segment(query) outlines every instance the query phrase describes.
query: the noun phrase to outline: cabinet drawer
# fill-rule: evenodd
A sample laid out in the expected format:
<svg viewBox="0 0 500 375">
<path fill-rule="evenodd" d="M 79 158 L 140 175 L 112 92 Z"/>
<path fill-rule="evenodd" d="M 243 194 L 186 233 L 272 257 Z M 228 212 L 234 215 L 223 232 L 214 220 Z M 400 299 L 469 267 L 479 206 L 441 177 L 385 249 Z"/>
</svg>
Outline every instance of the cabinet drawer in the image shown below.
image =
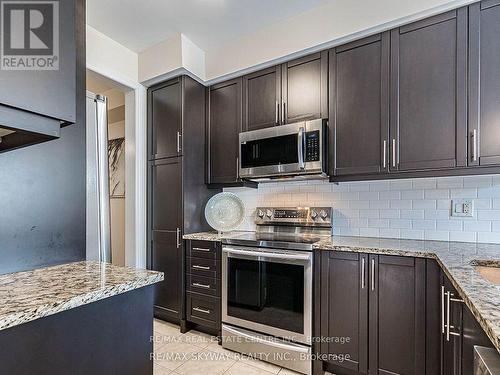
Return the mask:
<svg viewBox="0 0 500 375">
<path fill-rule="evenodd" d="M 220 319 L 221 301 L 219 298 L 197 294 L 198 293 L 187 292 L 187 320 L 202 325 L 217 328 L 220 324 Z"/>
<path fill-rule="evenodd" d="M 189 244 L 188 256 L 195 257 L 211 259 L 220 259 L 220 252 L 219 247 L 217 242 L 195 240 L 191 240 Z"/>
<path fill-rule="evenodd" d="M 187 281 L 186 289 L 189 291 L 220 297 L 220 280 L 218 279 L 201 276 L 188 274 L 186 276 L 186 283 Z"/>
<path fill-rule="evenodd" d="M 187 261 L 186 264 L 187 268 L 186 272 L 193 275 L 209 277 L 216 278 L 220 278 L 220 261 L 210 259 L 200 258 L 187 257 Z"/>
</svg>

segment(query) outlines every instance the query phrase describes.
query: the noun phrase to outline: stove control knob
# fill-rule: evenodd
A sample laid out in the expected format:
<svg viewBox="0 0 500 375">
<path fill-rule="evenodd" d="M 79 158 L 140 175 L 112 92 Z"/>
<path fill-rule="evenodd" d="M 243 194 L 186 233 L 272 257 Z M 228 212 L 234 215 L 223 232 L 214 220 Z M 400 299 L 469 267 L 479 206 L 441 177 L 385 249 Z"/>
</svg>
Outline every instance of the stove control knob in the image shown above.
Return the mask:
<svg viewBox="0 0 500 375">
<path fill-rule="evenodd" d="M 312 210 L 310 214 L 310 217 L 314 220 L 318 217 L 318 213 L 316 211 Z"/>
<path fill-rule="evenodd" d="M 264 216 L 265 215 L 263 211 L 259 209 L 257 212 L 257 216 L 262 219 Z"/>
<path fill-rule="evenodd" d="M 322 219 L 325 220 L 328 218 L 328 214 L 327 211 L 323 210 L 321 210 L 319 214 Z"/>
<path fill-rule="evenodd" d="M 266 212 L 266 215 L 268 218 L 272 218 L 273 214 L 273 213 L 272 211 L 268 209 Z"/>
</svg>

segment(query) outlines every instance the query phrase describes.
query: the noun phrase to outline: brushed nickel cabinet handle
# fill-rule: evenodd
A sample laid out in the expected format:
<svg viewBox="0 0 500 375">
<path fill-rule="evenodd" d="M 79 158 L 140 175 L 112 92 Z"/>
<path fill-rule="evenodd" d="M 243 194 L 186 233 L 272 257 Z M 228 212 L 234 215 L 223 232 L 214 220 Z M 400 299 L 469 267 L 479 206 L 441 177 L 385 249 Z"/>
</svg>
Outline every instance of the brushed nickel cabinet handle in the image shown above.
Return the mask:
<svg viewBox="0 0 500 375">
<path fill-rule="evenodd" d="M 177 228 L 176 231 L 176 247 L 179 248 L 180 248 L 181 243 L 180 242 L 180 235 L 181 231 L 180 228 Z"/>
<path fill-rule="evenodd" d="M 277 100 L 276 102 L 275 119 L 275 124 L 278 125 L 279 125 L 279 103 Z"/>
<path fill-rule="evenodd" d="M 208 289 L 210 288 L 210 285 L 198 283 L 196 282 L 191 284 L 193 285 L 192 286 Z"/>
<path fill-rule="evenodd" d="M 281 120 L 282 124 L 285 124 L 286 123 L 285 118 L 285 110 L 286 104 L 284 101 L 282 104 L 282 116 Z"/>
<path fill-rule="evenodd" d="M 211 250 L 212 249 L 203 248 L 195 247 L 191 248 L 196 251 L 210 252 Z"/>
<path fill-rule="evenodd" d="M 239 157 L 237 157 L 236 160 L 236 174 L 237 180 L 238 180 L 240 176 L 239 173 Z"/>
<path fill-rule="evenodd" d="M 365 287 L 365 258 L 362 258 L 361 273 L 361 288 L 364 289 Z"/>
<path fill-rule="evenodd" d="M 375 261 L 373 258 L 371 261 L 371 290 L 374 291 L 375 289 Z"/>
<path fill-rule="evenodd" d="M 450 304 L 451 296 L 450 291 L 447 291 L 446 293 L 446 297 L 447 303 L 446 301 L 447 306 L 446 315 L 447 319 L 446 328 L 446 340 L 449 341 L 450 341 L 450 329 L 451 321 L 450 323 L 451 317 L 451 311 Z"/>
<path fill-rule="evenodd" d="M 194 269 L 209 270 L 210 270 L 210 267 L 208 266 L 192 265 L 193 270 Z"/>
<path fill-rule="evenodd" d="M 445 332 L 445 325 L 446 327 L 445 320 L 445 287 L 443 286 L 441 286 L 441 333 L 444 334 Z"/>
<path fill-rule="evenodd" d="M 181 134 L 178 130 L 177 135 L 177 153 L 180 153 L 181 151 Z"/>
<path fill-rule="evenodd" d="M 478 159 L 478 142 L 477 133 L 477 129 L 474 129 L 471 135 L 472 139 L 472 144 L 473 148 L 472 153 L 472 161 L 476 162 Z"/>
<path fill-rule="evenodd" d="M 392 143 L 392 165 L 395 169 L 397 160 L 396 159 L 397 155 L 396 150 L 396 140 L 397 139 L 393 138 Z"/>
<path fill-rule="evenodd" d="M 387 165 L 387 140 L 384 140 L 383 143 L 383 169 L 386 169 Z"/>
<path fill-rule="evenodd" d="M 211 312 L 212 311 L 208 309 L 204 309 L 199 307 L 194 307 L 193 310 L 199 312 L 207 314 L 210 314 Z"/>
</svg>

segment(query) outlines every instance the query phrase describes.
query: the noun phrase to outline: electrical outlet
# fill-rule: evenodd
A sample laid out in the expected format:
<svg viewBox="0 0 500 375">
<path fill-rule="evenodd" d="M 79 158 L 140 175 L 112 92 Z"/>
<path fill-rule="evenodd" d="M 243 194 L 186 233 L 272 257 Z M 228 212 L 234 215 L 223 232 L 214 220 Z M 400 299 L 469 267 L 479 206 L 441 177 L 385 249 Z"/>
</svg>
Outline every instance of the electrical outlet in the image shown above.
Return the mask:
<svg viewBox="0 0 500 375">
<path fill-rule="evenodd" d="M 452 205 L 451 216 L 456 217 L 473 217 L 473 211 L 474 207 L 472 199 L 454 199 L 456 200 L 452 200 Z"/>
</svg>

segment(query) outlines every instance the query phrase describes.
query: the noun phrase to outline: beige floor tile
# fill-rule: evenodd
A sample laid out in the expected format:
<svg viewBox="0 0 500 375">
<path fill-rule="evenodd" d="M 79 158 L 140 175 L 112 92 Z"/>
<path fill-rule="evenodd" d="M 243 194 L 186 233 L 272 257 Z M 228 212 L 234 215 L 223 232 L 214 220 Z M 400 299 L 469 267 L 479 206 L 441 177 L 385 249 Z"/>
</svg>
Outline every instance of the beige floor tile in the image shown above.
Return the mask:
<svg viewBox="0 0 500 375">
<path fill-rule="evenodd" d="M 278 375 L 300 375 L 302 374 L 288 369 L 282 368 L 279 373 Z"/>
<path fill-rule="evenodd" d="M 179 337 L 180 341 L 196 346 L 201 348 L 205 348 L 210 344 L 213 342 L 217 342 L 217 340 L 215 336 L 213 336 L 200 332 L 193 330 L 192 330 L 188 332 L 184 334 L 183 334 Z"/>
<path fill-rule="evenodd" d="M 269 372 L 253 366 L 243 363 L 240 361 L 238 361 L 225 372 L 224 375 L 271 375 L 274 373 Z"/>
<path fill-rule="evenodd" d="M 163 367 L 156 364 L 154 364 L 153 367 L 153 375 L 168 375 L 172 373 L 171 370 L 168 369 Z"/>
<path fill-rule="evenodd" d="M 182 375 L 197 375 L 201 374 L 206 375 L 215 375 L 222 374 L 232 366 L 236 361 L 230 359 L 223 355 L 206 350 L 201 350 L 196 356 L 176 369 L 175 372 Z"/>
<path fill-rule="evenodd" d="M 275 365 L 268 362 L 261 361 L 255 358 L 253 358 L 246 356 L 242 356 L 240 360 L 240 362 L 256 367 L 262 370 L 270 372 L 274 374 L 278 374 L 281 368 L 281 367 Z"/>
<path fill-rule="evenodd" d="M 159 349 L 155 354 L 155 363 L 161 366 L 170 370 L 175 370 L 184 363 L 188 362 L 201 349 L 196 346 L 181 342 L 171 342 L 173 343 L 168 343 Z"/>
<path fill-rule="evenodd" d="M 205 348 L 210 351 L 226 355 L 228 358 L 233 359 L 237 359 L 235 358 L 241 354 L 224 348 L 216 341 L 211 343 Z"/>
<path fill-rule="evenodd" d="M 180 327 L 171 323 L 163 321 L 158 319 L 154 319 L 153 326 L 153 331 L 167 335 L 171 335 L 173 336 L 182 334 L 180 332 Z"/>
</svg>

